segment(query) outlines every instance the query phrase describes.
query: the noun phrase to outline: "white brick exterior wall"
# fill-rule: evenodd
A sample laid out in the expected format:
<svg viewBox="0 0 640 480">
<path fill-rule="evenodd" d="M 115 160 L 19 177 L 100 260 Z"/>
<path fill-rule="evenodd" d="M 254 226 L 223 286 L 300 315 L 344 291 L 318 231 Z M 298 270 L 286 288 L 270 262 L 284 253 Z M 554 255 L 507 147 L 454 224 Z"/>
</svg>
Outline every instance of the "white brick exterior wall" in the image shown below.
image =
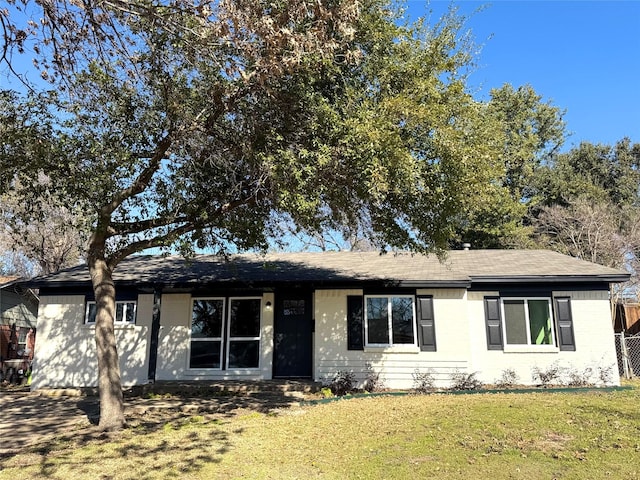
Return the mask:
<svg viewBox="0 0 640 480">
<path fill-rule="evenodd" d="M 379 372 L 386 387 L 396 389 L 410 389 L 413 385 L 413 374 L 416 369 L 421 372 L 432 372 L 438 385 L 445 386 L 453 372 L 466 370 L 468 366 L 468 336 L 459 334 L 454 325 L 459 325 L 463 330 L 467 330 L 467 317 L 465 307 L 465 291 L 461 289 L 457 290 L 432 290 L 419 290 L 418 294 L 434 296 L 434 309 L 437 352 L 424 352 L 414 349 L 410 352 L 392 350 L 366 349 L 362 351 L 347 349 L 347 295 L 362 295 L 362 290 L 318 290 L 315 294 L 315 311 L 316 327 L 314 356 L 315 360 L 314 371 L 314 380 L 326 382 L 339 371 L 352 371 L 361 384 L 366 377 L 366 364 L 369 363 L 375 372 Z"/>
<path fill-rule="evenodd" d="M 527 352 L 509 352 L 487 349 L 486 332 L 484 317 L 484 296 L 497 296 L 498 292 L 486 292 L 472 292 L 468 294 L 469 337 L 471 341 L 471 371 L 478 372 L 478 377 L 485 383 L 495 383 L 506 369 L 515 370 L 521 384 L 535 384 L 532 374 L 534 369 L 546 370 L 555 365 L 559 366 L 564 372 L 566 378 L 571 373 L 583 375 L 586 369 L 592 369 L 592 382 L 599 382 L 599 371 L 611 369 L 611 383 L 619 386 L 619 380 L 608 291 L 553 291 L 553 297 L 570 297 L 576 349 L 575 351 L 560 351 L 556 349 L 551 352 L 537 353 L 534 346 Z"/>
<path fill-rule="evenodd" d="M 341 370 L 352 371 L 360 382 L 364 381 L 367 363 L 380 374 L 387 388 L 409 389 L 414 386 L 413 376 L 414 371 L 431 372 L 439 386 L 447 387 L 454 372 L 477 372 L 478 378 L 485 383 L 494 383 L 507 368 L 515 370 L 521 384 L 533 384 L 532 369 L 558 365 L 567 371 L 581 373 L 590 368 L 593 373 L 592 381 L 597 381 L 601 370 L 611 369 L 611 384 L 619 384 L 608 294 L 604 291 L 554 291 L 553 296 L 567 296 L 571 298 L 576 351 L 528 352 L 513 353 L 487 349 L 483 297 L 497 292 L 468 292 L 464 289 L 419 289 L 416 294 L 433 296 L 437 352 L 424 352 L 414 348 L 392 349 L 370 348 L 360 351 L 347 349 L 347 296 L 362 295 L 362 290 L 325 289 L 314 292 L 313 378 L 319 381 L 327 380 Z M 97 366 L 93 325 L 84 325 L 85 299 L 83 295 L 45 296 L 40 298 L 32 388 L 96 386 L 97 382 Z M 274 311 L 265 308 L 268 301 L 275 305 L 273 293 L 264 293 L 262 297 L 263 306 L 261 323 L 260 364 L 258 369 L 231 371 L 195 371 L 188 368 L 190 342 L 191 294 L 163 294 L 156 377 L 160 380 L 268 379 L 272 377 Z M 123 386 L 147 383 L 153 295 L 145 294 L 138 297 L 136 325 L 116 326 Z"/>
<path fill-rule="evenodd" d="M 97 386 L 97 364 L 94 326 L 84 324 L 85 310 L 85 298 L 82 294 L 73 296 L 41 296 L 37 324 L 37 339 L 33 365 L 32 388 L 93 387 Z M 115 329 L 120 365 L 122 382 L 124 386 L 146 383 L 148 372 L 148 356 L 153 295 L 139 295 L 137 302 L 137 321 L 135 325 L 118 325 Z"/>
</svg>

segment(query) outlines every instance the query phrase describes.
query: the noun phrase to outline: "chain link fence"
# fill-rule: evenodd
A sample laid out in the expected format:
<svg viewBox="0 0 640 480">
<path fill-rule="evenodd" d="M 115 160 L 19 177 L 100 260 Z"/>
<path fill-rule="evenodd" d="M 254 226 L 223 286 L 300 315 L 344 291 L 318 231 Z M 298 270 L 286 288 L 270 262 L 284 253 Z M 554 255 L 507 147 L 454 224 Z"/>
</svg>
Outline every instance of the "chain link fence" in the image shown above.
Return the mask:
<svg viewBox="0 0 640 480">
<path fill-rule="evenodd" d="M 615 333 L 615 341 L 618 363 L 618 369 L 620 376 L 628 379 L 636 376 L 640 376 L 640 334 L 632 335 L 626 335 L 623 333 Z"/>
</svg>

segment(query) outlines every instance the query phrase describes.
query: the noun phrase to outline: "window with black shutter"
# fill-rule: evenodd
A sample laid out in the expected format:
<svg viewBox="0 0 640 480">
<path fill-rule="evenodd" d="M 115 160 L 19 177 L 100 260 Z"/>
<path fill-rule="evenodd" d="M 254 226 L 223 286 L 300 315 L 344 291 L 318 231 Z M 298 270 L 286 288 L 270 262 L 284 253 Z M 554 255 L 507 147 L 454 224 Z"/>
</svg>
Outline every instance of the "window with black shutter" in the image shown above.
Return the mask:
<svg viewBox="0 0 640 480">
<path fill-rule="evenodd" d="M 417 296 L 417 309 L 420 347 L 421 351 L 436 351 L 436 347 L 435 324 L 433 308 L 433 298 L 430 296 Z"/>
<path fill-rule="evenodd" d="M 569 297 L 555 297 L 555 308 L 557 320 L 558 344 L 561 351 L 576 351 L 575 340 L 573 330 L 572 317 L 570 299 Z"/>
<path fill-rule="evenodd" d="M 348 350 L 364 350 L 364 345 L 363 323 L 364 315 L 364 304 L 362 296 L 347 296 L 347 340 Z"/>
<path fill-rule="evenodd" d="M 551 297 L 496 297 L 484 297 L 487 343 L 488 350 L 505 350 L 516 351 L 524 349 L 537 349 L 551 351 L 571 351 L 575 350 L 575 346 L 570 301 L 570 297 L 557 297 L 553 299 L 553 309 Z"/>
<path fill-rule="evenodd" d="M 487 346 L 489 350 L 503 350 L 502 329 L 502 321 L 500 311 L 500 297 L 484 297 L 487 340 Z"/>
</svg>

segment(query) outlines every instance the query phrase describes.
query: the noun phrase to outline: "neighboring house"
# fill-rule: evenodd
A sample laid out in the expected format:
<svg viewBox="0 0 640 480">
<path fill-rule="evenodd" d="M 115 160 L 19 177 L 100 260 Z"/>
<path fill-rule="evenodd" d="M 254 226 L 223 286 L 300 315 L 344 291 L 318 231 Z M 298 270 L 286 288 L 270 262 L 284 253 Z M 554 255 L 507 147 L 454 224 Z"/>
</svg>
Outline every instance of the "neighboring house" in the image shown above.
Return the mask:
<svg viewBox="0 0 640 480">
<path fill-rule="evenodd" d="M 23 286 L 20 282 L 21 278 L 14 276 L 10 277 L 0 276 L 0 381 L 7 380 L 17 380 L 19 375 L 23 375 L 28 369 L 34 353 L 36 320 L 38 311 L 38 297 L 32 290 Z"/>
<path fill-rule="evenodd" d="M 35 329 L 38 310 L 38 298 L 32 290 L 24 287 L 20 282 L 21 278 L 16 276 L 0 276 L 0 361 L 25 356 L 28 341 L 29 331 Z M 26 356 L 33 355 L 31 350 Z"/>
<path fill-rule="evenodd" d="M 379 373 L 388 388 L 410 389 L 413 385 L 415 372 L 432 374 L 439 386 L 447 386 L 455 373 L 476 373 L 481 382 L 492 383 L 510 369 L 517 374 L 520 384 L 533 384 L 532 370 L 561 366 L 567 373 L 592 371 L 594 384 L 611 375 L 607 383 L 619 384 L 609 298 L 609 283 L 627 281 L 627 273 L 548 251 L 490 250 L 451 251 L 441 263 L 435 256 L 349 252 L 258 254 L 237 255 L 227 259 L 202 255 L 188 260 L 179 257 L 133 256 L 120 263 L 113 277 L 117 286 L 116 333 L 123 385 L 145 384 L 151 381 L 302 378 L 324 381 L 340 371 L 352 371 L 361 383 L 370 369 Z M 95 305 L 87 267 L 76 267 L 32 282 L 40 291 L 38 334 L 32 388 L 96 386 L 97 365 L 94 335 Z"/>
</svg>

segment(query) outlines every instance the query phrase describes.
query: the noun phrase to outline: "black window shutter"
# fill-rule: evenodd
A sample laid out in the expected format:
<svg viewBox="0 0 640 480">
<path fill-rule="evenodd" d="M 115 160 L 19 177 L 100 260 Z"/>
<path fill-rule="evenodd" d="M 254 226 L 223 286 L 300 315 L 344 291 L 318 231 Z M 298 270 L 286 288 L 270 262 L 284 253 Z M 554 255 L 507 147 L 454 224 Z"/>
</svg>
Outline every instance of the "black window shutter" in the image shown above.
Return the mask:
<svg viewBox="0 0 640 480">
<path fill-rule="evenodd" d="M 561 351 L 576 351 L 573 329 L 573 324 L 571 311 L 570 298 L 568 297 L 555 297 L 555 307 L 557 318 L 558 344 Z"/>
<path fill-rule="evenodd" d="M 485 297 L 484 299 L 486 324 L 487 346 L 489 350 L 503 350 L 502 324 L 500 312 L 500 301 L 499 297 Z"/>
<path fill-rule="evenodd" d="M 418 296 L 417 298 L 418 332 L 421 351 L 436 351 L 435 324 L 433 310 L 433 298 L 430 296 Z"/>
<path fill-rule="evenodd" d="M 363 296 L 347 296 L 347 334 L 348 350 L 364 350 L 364 343 L 363 314 L 364 316 L 363 300 Z"/>
</svg>

